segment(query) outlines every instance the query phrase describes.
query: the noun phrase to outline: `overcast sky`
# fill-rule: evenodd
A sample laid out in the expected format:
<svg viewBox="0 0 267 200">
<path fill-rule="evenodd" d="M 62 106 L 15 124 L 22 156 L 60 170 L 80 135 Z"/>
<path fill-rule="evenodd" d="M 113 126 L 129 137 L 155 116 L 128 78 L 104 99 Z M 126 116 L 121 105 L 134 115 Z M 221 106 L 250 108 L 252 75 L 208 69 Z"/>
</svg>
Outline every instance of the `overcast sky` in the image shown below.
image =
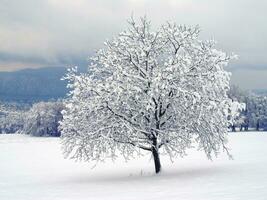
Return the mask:
<svg viewBox="0 0 267 200">
<path fill-rule="evenodd" d="M 228 52 L 233 52 L 239 55 L 239 60 L 231 63 L 227 70 L 233 71 L 233 82 L 238 84 L 245 88 L 267 88 L 267 23 L 266 0 L 233 0 L 0 0 L 0 71 L 9 71 L 17 69 L 42 67 L 47 66 L 57 66 L 86 65 L 86 60 L 96 49 L 101 48 L 103 41 L 114 36 L 125 28 L 127 19 L 133 14 L 137 17 L 147 15 L 155 26 L 159 25 L 167 20 L 175 21 L 180 24 L 198 25 L 202 28 L 201 39 L 208 39 L 213 38 L 218 41 L 218 47 Z M 263 80 L 258 80 L 258 74 Z"/>
</svg>

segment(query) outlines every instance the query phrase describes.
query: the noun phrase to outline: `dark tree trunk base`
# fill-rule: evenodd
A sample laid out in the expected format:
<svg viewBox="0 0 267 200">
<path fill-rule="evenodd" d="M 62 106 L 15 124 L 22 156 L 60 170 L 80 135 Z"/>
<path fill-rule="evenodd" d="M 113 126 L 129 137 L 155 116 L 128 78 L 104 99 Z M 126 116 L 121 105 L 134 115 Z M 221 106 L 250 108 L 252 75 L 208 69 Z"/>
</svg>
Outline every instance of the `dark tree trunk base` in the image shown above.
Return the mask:
<svg viewBox="0 0 267 200">
<path fill-rule="evenodd" d="M 161 165 L 160 160 L 159 153 L 157 149 L 153 148 L 152 151 L 153 157 L 154 159 L 155 171 L 157 175 L 161 170 Z"/>
</svg>

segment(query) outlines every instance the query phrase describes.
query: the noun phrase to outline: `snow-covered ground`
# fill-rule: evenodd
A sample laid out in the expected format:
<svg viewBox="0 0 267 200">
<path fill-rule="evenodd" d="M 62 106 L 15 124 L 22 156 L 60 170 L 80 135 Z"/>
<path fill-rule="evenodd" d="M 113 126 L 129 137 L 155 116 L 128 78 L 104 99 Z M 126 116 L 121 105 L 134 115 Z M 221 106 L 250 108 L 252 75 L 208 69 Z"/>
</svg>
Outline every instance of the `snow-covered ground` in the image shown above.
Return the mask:
<svg viewBox="0 0 267 200">
<path fill-rule="evenodd" d="M 203 153 L 190 150 L 188 157 L 176 159 L 171 163 L 168 158 L 162 158 L 163 172 L 159 175 L 154 175 L 154 168 L 153 163 L 149 156 L 144 157 L 133 160 L 126 163 L 119 160 L 115 163 L 107 162 L 92 169 L 93 165 L 88 163 L 81 163 L 63 159 L 60 148 L 60 140 L 57 138 L 36 138 L 23 135 L 0 135 L 0 200 L 90 200 L 99 199 L 120 200 L 137 199 L 144 200 L 149 199 L 158 200 L 218 200 L 222 199 L 233 200 L 267 200 L 267 133 L 261 133 L 252 132 L 248 133 L 230 133 L 229 144 L 235 160 L 229 160 L 226 155 L 221 154 L 218 158 L 211 161 L 207 160 Z"/>
</svg>

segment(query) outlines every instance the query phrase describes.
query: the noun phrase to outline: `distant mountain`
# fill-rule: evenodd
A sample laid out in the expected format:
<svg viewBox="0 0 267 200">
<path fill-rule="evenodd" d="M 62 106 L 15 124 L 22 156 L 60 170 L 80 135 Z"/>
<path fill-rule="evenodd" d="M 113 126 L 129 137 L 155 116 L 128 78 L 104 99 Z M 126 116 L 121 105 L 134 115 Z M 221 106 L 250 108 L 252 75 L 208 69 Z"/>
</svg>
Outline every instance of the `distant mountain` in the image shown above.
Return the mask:
<svg viewBox="0 0 267 200">
<path fill-rule="evenodd" d="M 44 101 L 66 97 L 68 90 L 66 87 L 66 81 L 59 80 L 63 77 L 67 70 L 65 67 L 44 67 L 46 68 L 32 69 L 26 69 L 18 71 L 10 72 L 0 72 L 0 101 L 8 102 L 23 103 L 27 104 L 40 101 Z M 260 95 L 267 95 L 267 90 L 256 89 L 251 91 Z M 78 68 L 80 72 L 86 72 L 87 66 Z"/>
<path fill-rule="evenodd" d="M 18 71 L 10 72 L 0 72 L 0 101 L 16 102 L 25 103 L 30 103 L 40 101 L 46 101 L 52 99 L 64 98 L 68 90 L 66 87 L 66 81 L 60 80 L 66 72 L 66 68 L 62 67 L 45 67 L 47 68 L 31 69 L 27 69 Z M 85 71 L 85 68 L 81 68 L 81 71 Z"/>
<path fill-rule="evenodd" d="M 253 89 L 252 92 L 258 95 L 267 96 L 267 89 Z"/>
</svg>

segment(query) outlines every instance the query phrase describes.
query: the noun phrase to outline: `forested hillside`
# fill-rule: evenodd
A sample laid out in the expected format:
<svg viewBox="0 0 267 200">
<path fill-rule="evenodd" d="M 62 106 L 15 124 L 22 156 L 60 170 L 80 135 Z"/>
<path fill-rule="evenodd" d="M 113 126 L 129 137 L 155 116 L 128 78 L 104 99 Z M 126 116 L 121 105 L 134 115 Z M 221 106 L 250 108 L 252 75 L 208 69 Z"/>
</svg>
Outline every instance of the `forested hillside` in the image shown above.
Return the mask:
<svg viewBox="0 0 267 200">
<path fill-rule="evenodd" d="M 12 72 L 0 72 L 0 101 L 13 101 L 17 102 L 30 103 L 40 101 L 45 101 L 51 99 L 56 99 L 65 97 L 67 90 L 65 81 L 60 80 L 66 72 L 66 68 L 62 67 L 46 67 L 48 68 L 33 69 L 29 69 Z M 81 68 L 81 71 L 84 71 L 85 68 Z"/>
</svg>

